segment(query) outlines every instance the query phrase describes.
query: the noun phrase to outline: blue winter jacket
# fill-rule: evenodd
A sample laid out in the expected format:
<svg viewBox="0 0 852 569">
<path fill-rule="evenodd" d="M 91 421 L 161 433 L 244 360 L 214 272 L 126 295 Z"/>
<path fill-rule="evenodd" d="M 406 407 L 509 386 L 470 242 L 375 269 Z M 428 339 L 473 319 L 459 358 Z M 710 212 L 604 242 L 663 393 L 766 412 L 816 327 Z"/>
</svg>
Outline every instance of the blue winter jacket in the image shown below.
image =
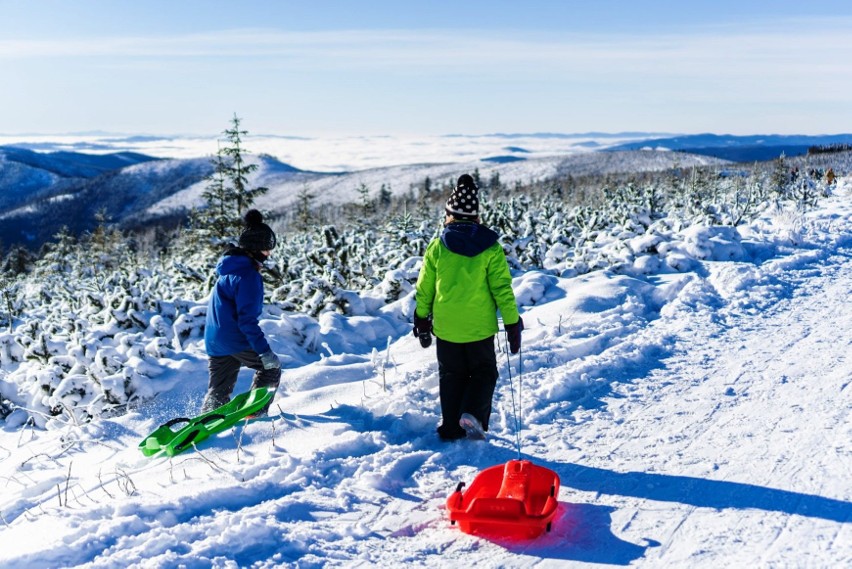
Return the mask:
<svg viewBox="0 0 852 569">
<path fill-rule="evenodd" d="M 206 351 L 209 356 L 224 356 L 243 351 L 251 350 L 259 354 L 269 351 L 270 347 L 258 323 L 263 308 L 264 288 L 257 262 L 240 250 L 233 250 L 220 259 L 217 266 L 218 278 L 210 299 L 207 312 L 205 334 Z"/>
</svg>

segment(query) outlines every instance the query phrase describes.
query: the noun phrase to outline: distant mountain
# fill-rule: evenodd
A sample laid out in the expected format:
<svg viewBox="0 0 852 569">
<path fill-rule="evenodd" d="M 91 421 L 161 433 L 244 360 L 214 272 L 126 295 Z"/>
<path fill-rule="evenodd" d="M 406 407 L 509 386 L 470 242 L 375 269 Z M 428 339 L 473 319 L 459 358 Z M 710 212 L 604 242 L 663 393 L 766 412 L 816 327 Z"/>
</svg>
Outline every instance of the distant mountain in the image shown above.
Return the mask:
<svg viewBox="0 0 852 569">
<path fill-rule="evenodd" d="M 203 180 L 213 170 L 210 160 L 205 158 L 190 160 L 164 160 L 148 161 L 108 171 L 94 177 L 53 177 L 52 183 L 28 195 L 18 192 L 15 206 L 0 208 L 0 239 L 6 244 L 22 243 L 34 248 L 49 240 L 65 225 L 75 235 L 92 229 L 96 226 L 95 215 L 103 210 L 109 221 L 121 223 L 152 204 L 188 186 Z M 32 170 L 40 175 L 48 170 Z"/>
<path fill-rule="evenodd" d="M 95 215 L 103 210 L 108 221 L 126 229 L 146 227 L 183 220 L 192 208 L 203 205 L 202 195 L 213 166 L 210 158 L 178 159 L 153 159 L 147 156 L 124 153 L 112 155 L 89 155 L 69 152 L 39 153 L 17 149 L 1 149 L 0 159 L 0 239 L 6 246 L 21 242 L 34 249 L 54 237 L 63 225 L 76 235 L 96 227 Z M 478 172 L 485 180 L 497 174 L 504 185 L 568 175 L 581 176 L 624 172 L 657 171 L 672 167 L 715 163 L 716 159 L 700 156 L 687 157 L 669 152 L 628 151 L 607 153 L 589 152 L 530 158 L 522 147 L 508 147 L 511 154 L 473 159 L 467 162 L 412 164 L 336 173 L 302 171 L 267 155 L 248 155 L 247 160 L 259 167 L 250 178 L 250 185 L 268 187 L 270 192 L 258 198 L 256 205 L 273 217 L 284 213 L 297 202 L 299 194 L 306 188 L 316 197 L 315 205 L 353 203 L 359 200 L 358 188 L 365 184 L 375 195 L 383 184 L 395 195 L 415 195 L 428 176 L 435 185 L 453 184 L 460 172 Z"/>
<path fill-rule="evenodd" d="M 125 167 L 157 160 L 156 158 L 133 152 L 121 152 L 105 154 L 88 154 L 73 152 L 59 152 L 43 153 L 20 147 L 0 146 L 0 212 L 19 207 L 33 201 L 50 197 L 58 193 L 66 192 L 66 187 L 94 178 L 105 173 Z"/>
<path fill-rule="evenodd" d="M 109 171 L 136 164 L 157 160 L 157 158 L 134 152 L 117 152 L 106 154 L 92 154 L 62 151 L 43 153 L 19 146 L 4 146 L 0 148 L 0 153 L 6 161 L 20 163 L 65 177 L 90 178 Z"/>
<path fill-rule="evenodd" d="M 494 156 L 481 159 L 486 162 L 501 163 L 505 163 L 521 161 L 526 160 L 526 158 L 522 156 L 506 155 L 499 156 Z"/>
<path fill-rule="evenodd" d="M 588 138 L 605 139 L 613 138 L 618 139 L 628 138 L 633 139 L 649 139 L 664 136 L 671 136 L 671 133 L 635 132 L 629 132 L 609 133 L 593 131 L 581 133 L 563 133 L 547 132 L 525 133 L 492 133 L 485 136 L 491 136 L 511 139 L 520 138 L 543 138 L 566 139 Z M 452 136 L 467 136 L 465 135 L 449 135 Z"/>
<path fill-rule="evenodd" d="M 23 163 L 10 160 L 0 150 L 0 212 L 8 208 L 17 206 L 39 195 L 62 181 L 63 177 L 53 172 Z"/>
<path fill-rule="evenodd" d="M 619 142 L 614 147 L 576 134 L 539 133 L 532 135 L 500 134 L 501 139 L 524 139 L 524 144 L 503 142 L 498 146 L 463 145 L 470 158 L 448 162 L 408 163 L 342 172 L 312 172 L 298 169 L 267 154 L 246 156 L 258 168 L 249 181 L 252 186 L 267 186 L 270 192 L 258 198 L 256 205 L 274 218 L 290 210 L 306 187 L 315 197 L 315 205 L 353 203 L 360 199 L 358 188 L 366 185 L 374 196 L 382 186 L 395 195 L 417 195 L 428 176 L 434 188 L 452 185 L 460 173 L 478 171 L 484 181 L 496 176 L 507 185 L 564 176 L 588 176 L 665 170 L 671 167 L 773 159 L 783 152 L 791 157 L 804 153 L 809 147 L 852 143 L 852 135 L 803 136 L 767 135 L 743 136 L 706 134 L 659 137 L 623 142 L 639 132 L 607 135 Z M 131 151 L 91 154 L 71 151 L 37 152 L 34 147 L 0 147 L 0 240 L 5 248 L 18 242 L 36 248 L 53 237 L 64 224 L 75 234 L 94 229 L 96 213 L 104 211 L 109 221 L 127 229 L 181 221 L 192 208 L 203 204 L 202 194 L 213 168 L 211 157 L 175 159 L 157 158 Z M 578 141 L 570 144 L 528 148 L 536 142 L 529 137 L 569 137 Z M 601 140 L 603 133 L 586 133 Z"/>
<path fill-rule="evenodd" d="M 749 135 L 743 136 L 707 134 L 683 135 L 664 138 L 651 138 L 646 140 L 634 141 L 611 147 L 607 150 L 626 150 L 646 148 L 663 149 L 710 156 L 736 162 L 762 161 L 775 159 L 782 154 L 789 157 L 806 154 L 810 147 L 837 144 L 852 144 L 852 134 L 820 135 Z"/>
<path fill-rule="evenodd" d="M 211 158 L 175 159 L 156 159 L 141 154 L 125 153 L 94 155 L 71 152 L 37 153 L 23 148 L 0 148 L 0 240 L 6 246 L 19 243 L 35 248 L 49 240 L 65 225 L 74 235 L 91 230 L 96 226 L 95 216 L 103 210 L 108 221 L 123 227 L 140 227 L 151 221 L 158 222 L 165 218 L 184 217 L 190 206 L 161 211 L 155 215 L 148 213 L 149 209 L 188 188 L 197 187 L 199 196 L 205 184 L 205 179 L 214 171 Z M 253 162 L 260 164 L 264 177 L 271 181 L 300 171 L 269 156 L 251 157 Z"/>
<path fill-rule="evenodd" d="M 588 176 L 638 172 L 661 171 L 675 167 L 688 167 L 695 165 L 724 164 L 728 162 L 710 157 L 669 152 L 641 151 L 622 151 L 618 152 L 582 152 L 517 160 L 480 158 L 464 162 L 407 164 L 332 174 L 300 171 L 277 174 L 262 164 L 252 179 L 252 184 L 269 187 L 269 192 L 256 200 L 256 206 L 273 217 L 284 213 L 298 202 L 300 192 L 307 188 L 315 197 L 315 205 L 357 203 L 360 198 L 358 189 L 364 184 L 374 197 L 382 186 L 396 196 L 417 196 L 428 176 L 434 189 L 454 184 L 460 173 L 477 171 L 483 180 L 489 180 L 496 174 L 506 186 L 563 176 Z M 203 185 L 197 184 L 183 190 L 156 204 L 141 214 L 153 218 L 160 216 L 173 216 L 193 206 L 201 206 Z"/>
</svg>

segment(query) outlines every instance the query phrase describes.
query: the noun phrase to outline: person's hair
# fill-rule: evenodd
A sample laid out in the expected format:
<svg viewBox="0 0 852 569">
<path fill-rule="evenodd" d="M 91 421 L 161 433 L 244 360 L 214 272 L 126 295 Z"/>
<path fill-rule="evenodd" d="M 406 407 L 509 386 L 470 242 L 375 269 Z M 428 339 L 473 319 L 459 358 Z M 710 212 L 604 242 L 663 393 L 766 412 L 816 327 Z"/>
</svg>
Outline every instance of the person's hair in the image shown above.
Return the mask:
<svg viewBox="0 0 852 569">
<path fill-rule="evenodd" d="M 481 220 L 479 216 L 474 217 L 462 216 L 456 216 L 451 213 L 446 213 L 445 224 L 446 224 L 458 221 L 463 221 L 476 223 L 481 224 Z"/>
</svg>

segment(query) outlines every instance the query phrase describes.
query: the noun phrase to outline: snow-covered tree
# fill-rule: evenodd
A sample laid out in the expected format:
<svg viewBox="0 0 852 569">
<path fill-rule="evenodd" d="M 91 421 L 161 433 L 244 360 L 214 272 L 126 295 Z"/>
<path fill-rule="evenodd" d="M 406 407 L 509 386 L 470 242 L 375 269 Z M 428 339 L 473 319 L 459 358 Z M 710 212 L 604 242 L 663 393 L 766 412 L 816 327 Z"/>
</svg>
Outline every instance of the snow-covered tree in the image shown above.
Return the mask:
<svg viewBox="0 0 852 569">
<path fill-rule="evenodd" d="M 241 129 L 241 120 L 235 113 L 231 121 L 231 127 L 224 131 L 226 145 L 221 150 L 224 155 L 228 157 L 229 162 L 223 166 L 225 175 L 232 191 L 236 217 L 241 219 L 244 212 L 251 208 L 256 198 L 268 191 L 266 187 L 249 188 L 248 176 L 258 168 L 257 164 L 248 164 L 243 155 L 247 152 L 242 146 L 242 140 L 249 132 Z"/>
</svg>

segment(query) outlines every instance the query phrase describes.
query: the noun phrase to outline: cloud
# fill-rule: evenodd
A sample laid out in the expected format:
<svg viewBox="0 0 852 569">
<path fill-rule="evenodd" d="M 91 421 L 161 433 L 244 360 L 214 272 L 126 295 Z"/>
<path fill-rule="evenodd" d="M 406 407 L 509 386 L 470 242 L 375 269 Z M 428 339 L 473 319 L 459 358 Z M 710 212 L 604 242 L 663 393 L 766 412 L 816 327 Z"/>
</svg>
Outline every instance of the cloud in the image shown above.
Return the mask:
<svg viewBox="0 0 852 569">
<path fill-rule="evenodd" d="M 565 72 L 591 72 L 621 69 L 630 72 L 648 72 L 668 68 L 679 73 L 713 72 L 751 68 L 763 65 L 779 66 L 794 65 L 799 70 L 820 65 L 820 61 L 833 63 L 836 71 L 849 69 L 852 61 L 852 43 L 849 38 L 850 19 L 815 19 L 795 24 L 782 20 L 760 29 L 718 26 L 659 35 L 591 33 L 563 35 L 467 30 L 463 33 L 453 30 L 350 30 L 307 32 L 290 32 L 266 29 L 248 29 L 166 36 L 101 37 L 54 40 L 0 40 L 0 59 L 46 58 L 157 58 L 168 59 L 216 57 L 243 58 L 275 58 L 297 65 L 307 62 L 326 68 L 350 68 L 376 69 L 403 66 L 440 69 L 520 67 L 531 65 L 537 68 L 548 67 Z"/>
<path fill-rule="evenodd" d="M 12 40 L 0 40 L 0 71 L 18 76 L 23 87 L 0 92 L 6 106 L 33 110 L 18 129 L 30 130 L 32 121 L 49 119 L 58 125 L 87 112 L 102 122 L 129 124 L 124 107 L 108 112 L 112 100 L 142 109 L 166 98 L 173 115 L 145 119 L 145 129 L 165 127 L 226 109 L 247 108 L 277 128 L 310 132 L 423 132 L 487 131 L 504 129 L 635 130 L 778 130 L 777 125 L 842 117 L 852 91 L 852 17 L 764 21 L 760 24 L 698 25 L 666 32 L 609 32 L 604 27 L 584 32 L 464 29 L 289 31 L 273 29 L 235 29 L 203 33 Z M 200 110 L 198 94 L 222 76 L 239 76 L 242 82 L 222 86 L 203 101 L 207 106 Z M 93 94 L 87 90 L 99 77 L 111 77 Z M 100 102 L 96 110 L 86 111 L 89 100 Z M 55 81 L 66 86 L 58 100 Z M 77 131 L 81 126 L 51 127 Z M 180 130 L 199 130 L 194 126 L 179 126 Z M 42 98 L 32 106 L 34 92 Z"/>
</svg>

